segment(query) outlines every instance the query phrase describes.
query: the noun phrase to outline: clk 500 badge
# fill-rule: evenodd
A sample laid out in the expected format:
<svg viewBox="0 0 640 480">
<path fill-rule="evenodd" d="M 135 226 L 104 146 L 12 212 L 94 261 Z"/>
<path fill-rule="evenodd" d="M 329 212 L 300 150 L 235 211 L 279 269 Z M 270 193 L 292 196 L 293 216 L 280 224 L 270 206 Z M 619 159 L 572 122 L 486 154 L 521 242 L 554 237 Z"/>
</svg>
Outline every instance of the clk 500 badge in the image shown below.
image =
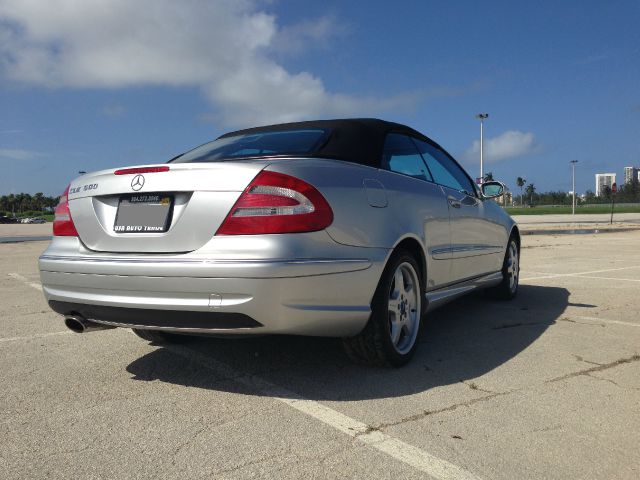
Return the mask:
<svg viewBox="0 0 640 480">
<path fill-rule="evenodd" d="M 77 187 L 71 188 L 70 187 L 69 194 L 81 193 L 79 192 L 86 191 L 95 190 L 99 187 L 97 183 L 93 184 L 88 184 L 81 187 Z"/>
</svg>

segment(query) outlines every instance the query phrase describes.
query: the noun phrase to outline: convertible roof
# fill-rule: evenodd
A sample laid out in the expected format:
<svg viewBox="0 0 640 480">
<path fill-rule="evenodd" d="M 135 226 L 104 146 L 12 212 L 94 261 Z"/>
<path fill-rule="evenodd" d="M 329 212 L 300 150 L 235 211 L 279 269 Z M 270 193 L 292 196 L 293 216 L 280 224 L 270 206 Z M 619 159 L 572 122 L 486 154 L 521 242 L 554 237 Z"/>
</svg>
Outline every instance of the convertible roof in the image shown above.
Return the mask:
<svg viewBox="0 0 640 480">
<path fill-rule="evenodd" d="M 235 131 L 223 135 L 219 138 L 233 137 L 239 135 L 278 131 L 305 129 L 327 129 L 331 132 L 329 138 L 310 155 L 316 157 L 334 158 L 377 167 L 380 161 L 386 135 L 390 132 L 403 133 L 430 141 L 429 139 L 410 127 L 400 124 L 372 118 L 359 118 L 357 119 L 345 119 L 321 120 L 287 123 L 258 127 Z"/>
</svg>

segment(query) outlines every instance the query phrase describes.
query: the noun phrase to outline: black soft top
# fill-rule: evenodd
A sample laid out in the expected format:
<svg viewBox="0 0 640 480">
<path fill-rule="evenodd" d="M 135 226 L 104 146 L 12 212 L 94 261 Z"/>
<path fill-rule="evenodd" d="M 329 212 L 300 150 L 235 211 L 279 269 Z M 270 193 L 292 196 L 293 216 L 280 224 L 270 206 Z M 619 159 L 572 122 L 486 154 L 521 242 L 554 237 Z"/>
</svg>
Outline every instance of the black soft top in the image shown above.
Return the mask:
<svg viewBox="0 0 640 480">
<path fill-rule="evenodd" d="M 380 161 L 386 136 L 390 132 L 407 134 L 434 143 L 429 139 L 410 127 L 400 124 L 372 118 L 359 118 L 357 119 L 341 119 L 308 121 L 278 124 L 251 128 L 227 133 L 218 138 L 224 138 L 254 133 L 306 129 L 324 129 L 330 131 L 329 137 L 310 156 L 317 157 L 334 158 L 371 166 L 377 167 Z"/>
</svg>

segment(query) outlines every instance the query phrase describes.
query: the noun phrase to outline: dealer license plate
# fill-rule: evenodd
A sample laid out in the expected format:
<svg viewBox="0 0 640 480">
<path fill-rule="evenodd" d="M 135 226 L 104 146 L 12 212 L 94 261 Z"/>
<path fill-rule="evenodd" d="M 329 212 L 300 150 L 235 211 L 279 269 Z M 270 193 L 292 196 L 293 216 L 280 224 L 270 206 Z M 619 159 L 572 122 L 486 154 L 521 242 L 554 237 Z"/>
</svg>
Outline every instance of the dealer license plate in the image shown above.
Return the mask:
<svg viewBox="0 0 640 480">
<path fill-rule="evenodd" d="M 131 195 L 120 198 L 119 204 L 114 227 L 115 233 L 157 233 L 166 232 L 170 224 L 173 201 L 173 197 L 165 194 L 141 194 L 137 195 Z"/>
</svg>

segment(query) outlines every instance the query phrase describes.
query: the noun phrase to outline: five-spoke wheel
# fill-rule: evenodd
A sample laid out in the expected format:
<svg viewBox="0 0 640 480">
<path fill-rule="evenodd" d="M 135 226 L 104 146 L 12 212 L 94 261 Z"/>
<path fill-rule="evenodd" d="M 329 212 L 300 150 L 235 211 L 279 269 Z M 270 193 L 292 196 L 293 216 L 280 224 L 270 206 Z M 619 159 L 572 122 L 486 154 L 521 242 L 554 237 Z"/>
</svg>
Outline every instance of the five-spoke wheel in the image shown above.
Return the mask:
<svg viewBox="0 0 640 480">
<path fill-rule="evenodd" d="M 519 283 L 519 257 L 520 259 L 519 242 L 514 234 L 509 239 L 503 262 L 502 271 L 502 282 L 496 286 L 489 289 L 488 294 L 494 298 L 504 300 L 508 300 L 512 299 L 517 295 Z"/>
<path fill-rule="evenodd" d="M 407 261 L 396 267 L 389 293 L 388 306 L 388 314 L 389 330 L 391 342 L 397 352 L 401 354 L 407 353 L 414 346 L 420 321 L 419 314 L 421 296 L 419 292 L 419 284 L 418 276 L 413 266 Z"/>
<path fill-rule="evenodd" d="M 402 366 L 408 362 L 416 349 L 423 310 L 423 300 L 424 290 L 420 267 L 415 257 L 408 252 L 401 250 L 394 253 L 388 261 L 377 288 L 372 303 L 372 312 L 370 320 L 362 332 L 354 337 L 343 339 L 345 350 L 352 359 L 360 363 L 379 365 Z"/>
</svg>

